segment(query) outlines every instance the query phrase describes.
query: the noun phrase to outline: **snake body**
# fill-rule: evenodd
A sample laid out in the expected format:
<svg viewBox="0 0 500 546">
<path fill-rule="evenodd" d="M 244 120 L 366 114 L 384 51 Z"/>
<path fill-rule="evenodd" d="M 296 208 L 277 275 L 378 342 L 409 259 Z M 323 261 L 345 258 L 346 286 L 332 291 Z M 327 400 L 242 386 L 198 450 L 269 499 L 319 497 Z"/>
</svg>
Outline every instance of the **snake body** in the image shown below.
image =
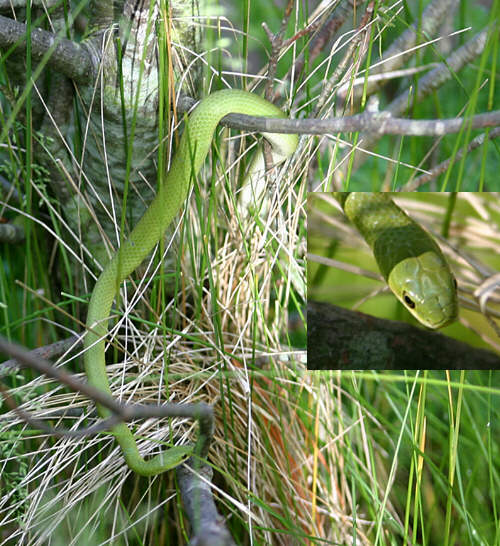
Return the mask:
<svg viewBox="0 0 500 546">
<path fill-rule="evenodd" d="M 208 153 L 216 127 L 222 118 L 229 113 L 234 113 L 268 117 L 284 117 L 283 111 L 255 94 L 238 90 L 223 90 L 214 93 L 202 100 L 189 117 L 170 169 L 159 185 L 156 196 L 126 240 L 112 258 L 100 275 L 92 292 L 87 314 L 84 361 L 85 369 L 89 384 L 111 395 L 105 364 L 105 340 L 108 330 L 108 319 L 119 284 L 138 267 L 159 241 L 187 198 L 192 180 L 200 170 Z M 134 436 L 126 424 L 122 423 L 112 428 L 112 433 L 121 447 L 128 466 L 137 473 L 146 476 L 158 474 L 176 466 L 189 456 L 192 449 L 187 446 L 172 447 L 146 461 L 140 454 Z M 265 133 L 265 137 L 270 142 L 274 161 L 279 162 L 292 155 L 298 145 L 297 135 Z M 103 417 L 109 417 L 109 411 L 98 405 L 98 412 Z"/>
<path fill-rule="evenodd" d="M 457 285 L 448 263 L 434 239 L 417 223 L 412 219 L 385 193 L 351 192 L 334 192 L 346 215 L 356 227 L 371 248 L 381 273 L 392 291 L 408 310 L 424 325 L 433 329 L 440 328 L 454 321 L 458 314 Z"/>
</svg>

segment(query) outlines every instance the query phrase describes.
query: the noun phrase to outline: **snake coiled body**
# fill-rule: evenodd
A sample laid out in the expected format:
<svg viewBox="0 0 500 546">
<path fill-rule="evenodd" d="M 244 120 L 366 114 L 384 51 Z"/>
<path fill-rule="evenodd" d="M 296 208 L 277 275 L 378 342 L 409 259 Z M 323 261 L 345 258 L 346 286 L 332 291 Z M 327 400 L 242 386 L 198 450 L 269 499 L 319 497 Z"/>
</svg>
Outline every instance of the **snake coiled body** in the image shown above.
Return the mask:
<svg viewBox="0 0 500 546">
<path fill-rule="evenodd" d="M 280 109 L 257 95 L 240 90 L 222 90 L 214 93 L 202 100 L 189 117 L 170 169 L 159 186 L 156 196 L 129 236 L 99 276 L 91 296 L 87 316 L 84 359 L 85 369 L 89 384 L 111 395 L 105 364 L 105 339 L 108 329 L 108 319 L 117 289 L 121 282 L 137 268 L 158 242 L 187 198 L 192 181 L 201 169 L 209 150 L 216 127 L 222 118 L 229 113 L 235 113 L 268 117 L 285 117 Z M 133 435 L 124 422 L 112 428 L 112 432 L 122 449 L 127 463 L 132 470 L 145 476 L 158 474 L 179 464 L 190 452 L 189 447 L 181 446 L 170 448 L 146 461 L 140 454 Z M 279 162 L 290 156 L 297 147 L 298 139 L 296 135 L 265 134 L 266 139 L 271 143 L 274 161 Z M 109 417 L 109 411 L 98 406 L 99 415 Z"/>
<path fill-rule="evenodd" d="M 412 314 L 425 326 L 435 329 L 440 328 L 454 321 L 458 314 L 457 284 L 446 259 L 434 239 L 418 224 L 413 220 L 384 193 L 352 192 L 334 192 L 346 215 L 356 227 L 371 248 L 381 273 L 395 295 Z"/>
</svg>

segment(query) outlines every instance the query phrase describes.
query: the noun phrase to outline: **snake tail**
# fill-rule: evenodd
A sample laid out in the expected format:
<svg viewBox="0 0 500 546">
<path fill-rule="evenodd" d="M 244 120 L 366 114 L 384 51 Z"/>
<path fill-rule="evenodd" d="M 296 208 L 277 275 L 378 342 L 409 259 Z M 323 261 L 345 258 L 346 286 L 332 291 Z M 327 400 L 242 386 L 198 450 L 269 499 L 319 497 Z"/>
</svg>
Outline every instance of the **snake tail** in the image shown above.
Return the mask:
<svg viewBox="0 0 500 546">
<path fill-rule="evenodd" d="M 129 236 L 104 269 L 96 282 L 89 304 L 86 326 L 84 365 L 89 384 L 111 395 L 105 364 L 105 339 L 108 332 L 108 321 L 117 289 L 121 282 L 139 266 L 159 241 L 187 198 L 193 178 L 198 174 L 207 156 L 216 127 L 222 118 L 229 113 L 235 113 L 267 117 L 284 117 L 284 112 L 261 97 L 245 91 L 235 90 L 223 90 L 214 93 L 203 99 L 193 111 L 186 123 L 179 145 L 168 172 L 160 183 L 155 197 Z M 178 465 L 190 455 L 192 448 L 184 445 L 169 449 L 146 460 L 140 455 L 134 436 L 126 424 L 122 423 L 112 428 L 112 433 L 121 447 L 127 464 L 136 473 L 146 476 L 156 475 Z M 298 145 L 297 135 L 264 133 L 271 145 L 274 161 L 279 162 L 292 155 Z M 110 415 L 108 410 L 98 405 L 98 412 L 103 418 Z"/>
<path fill-rule="evenodd" d="M 371 248 L 381 273 L 392 291 L 408 310 L 413 315 L 426 327 L 434 329 L 440 328 L 456 320 L 458 312 L 457 284 L 446 259 L 432 236 L 410 217 L 385 193 L 353 192 L 334 192 L 346 215 L 355 226 Z"/>
</svg>

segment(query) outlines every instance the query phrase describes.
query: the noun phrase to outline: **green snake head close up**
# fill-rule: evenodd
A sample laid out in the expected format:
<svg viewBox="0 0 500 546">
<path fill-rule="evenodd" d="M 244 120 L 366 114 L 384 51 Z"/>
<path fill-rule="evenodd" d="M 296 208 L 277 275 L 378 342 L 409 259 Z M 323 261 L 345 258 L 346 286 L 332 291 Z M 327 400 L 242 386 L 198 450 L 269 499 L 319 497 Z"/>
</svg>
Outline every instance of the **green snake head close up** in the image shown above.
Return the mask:
<svg viewBox="0 0 500 546">
<path fill-rule="evenodd" d="M 435 329 L 440 328 L 454 321 L 458 315 L 457 284 L 449 265 L 440 248 L 431 235 L 402 210 L 386 193 L 352 192 L 335 192 L 334 195 L 341 205 L 347 217 L 351 220 L 370 247 L 383 277 L 395 295 L 420 323 L 429 328 Z"/>
<path fill-rule="evenodd" d="M 428 251 L 417 256 L 404 259 L 394 266 L 388 277 L 388 284 L 393 292 L 403 304 L 423 325 L 433 329 L 440 328 L 456 320 L 458 313 L 458 305 L 456 293 L 456 282 L 449 270 L 448 265 L 442 256 L 432 251 Z"/>
</svg>

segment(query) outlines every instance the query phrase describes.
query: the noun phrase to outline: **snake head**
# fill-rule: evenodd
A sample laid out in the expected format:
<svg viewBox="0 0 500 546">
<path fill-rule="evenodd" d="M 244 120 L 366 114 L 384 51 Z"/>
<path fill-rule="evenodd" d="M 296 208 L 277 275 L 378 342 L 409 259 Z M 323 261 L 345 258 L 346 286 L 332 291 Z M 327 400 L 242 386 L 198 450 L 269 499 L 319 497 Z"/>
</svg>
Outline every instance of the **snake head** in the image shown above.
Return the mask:
<svg viewBox="0 0 500 546">
<path fill-rule="evenodd" d="M 425 326 L 432 329 L 440 328 L 454 321 L 458 314 L 457 282 L 443 256 L 433 251 L 429 251 L 417 256 L 404 259 L 394 266 L 388 277 L 388 283 L 390 288 L 407 309 Z"/>
</svg>

